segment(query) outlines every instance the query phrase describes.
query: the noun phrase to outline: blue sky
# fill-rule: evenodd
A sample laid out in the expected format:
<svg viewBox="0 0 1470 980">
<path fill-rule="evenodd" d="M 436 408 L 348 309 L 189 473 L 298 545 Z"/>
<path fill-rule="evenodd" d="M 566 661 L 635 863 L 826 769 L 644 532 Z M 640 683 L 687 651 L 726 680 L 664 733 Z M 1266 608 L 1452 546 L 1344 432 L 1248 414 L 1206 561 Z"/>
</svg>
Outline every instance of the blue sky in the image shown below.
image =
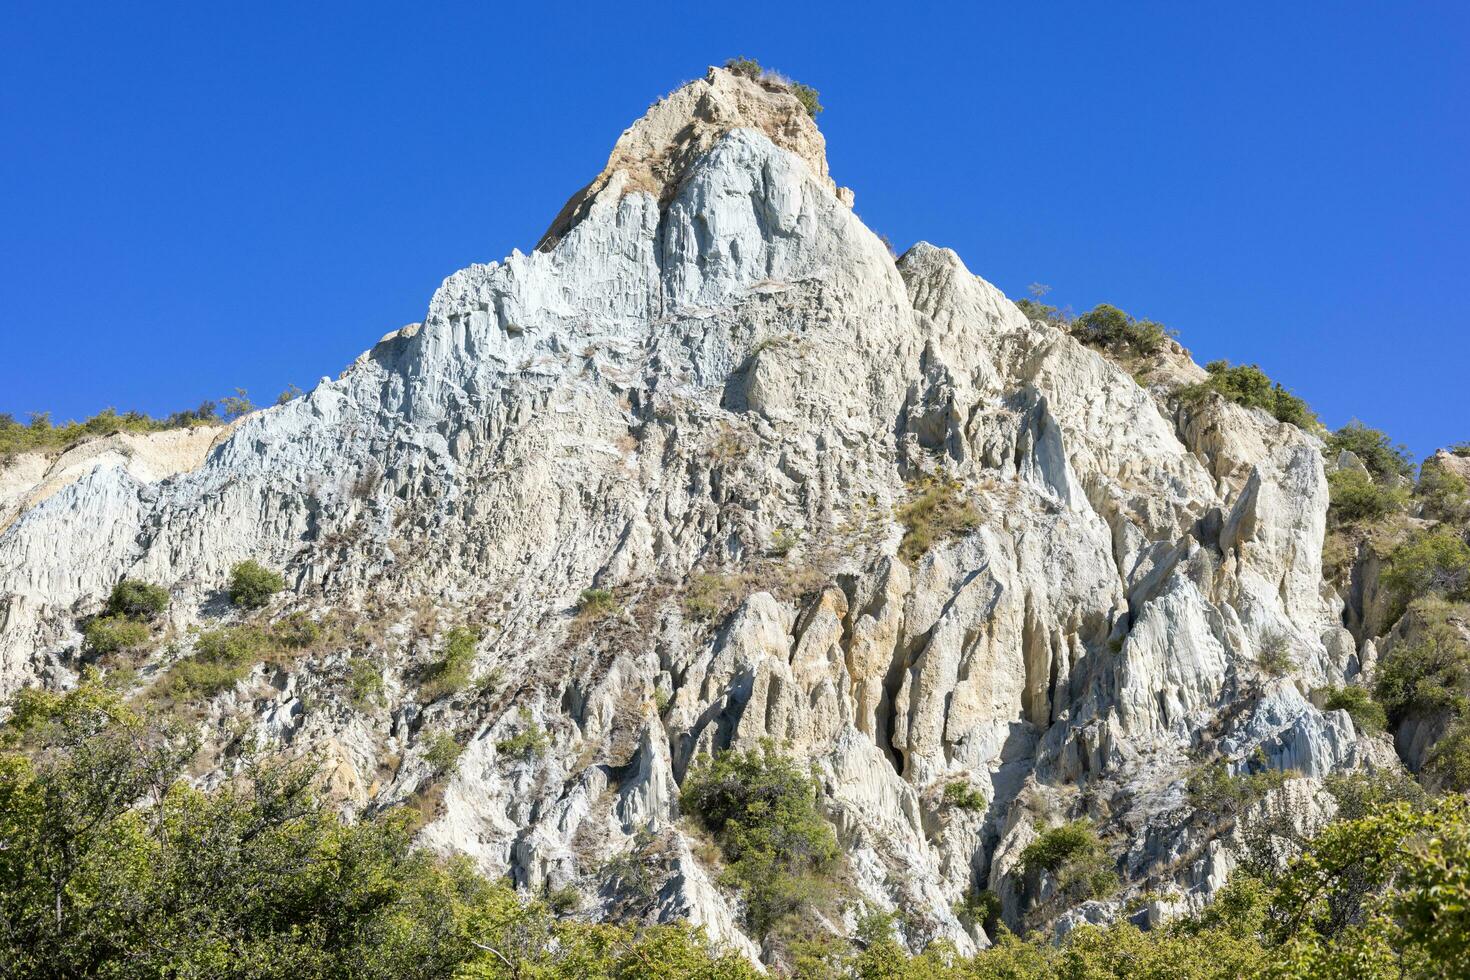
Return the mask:
<svg viewBox="0 0 1470 980">
<path fill-rule="evenodd" d="M 0 411 L 81 418 L 109 405 L 164 414 L 245 386 L 258 401 L 337 372 L 385 332 L 420 318 L 434 287 L 456 268 L 531 247 L 567 197 L 600 169 L 617 135 L 657 97 L 736 53 L 755 57 L 821 89 L 833 177 L 856 190 L 858 213 L 902 248 L 920 239 L 955 248 L 971 269 L 1018 297 L 1033 280 L 1052 285 L 1051 300 L 1083 309 L 1103 300 L 1177 328 L 1198 359 L 1254 361 L 1306 398 L 1333 427 L 1357 416 L 1423 453 L 1470 436 L 1470 350 L 1464 300 L 1470 245 L 1470 14 L 1465 3 L 1177 4 L 493 4 L 91 4 L 10 0 L 0 15 Z"/>
</svg>

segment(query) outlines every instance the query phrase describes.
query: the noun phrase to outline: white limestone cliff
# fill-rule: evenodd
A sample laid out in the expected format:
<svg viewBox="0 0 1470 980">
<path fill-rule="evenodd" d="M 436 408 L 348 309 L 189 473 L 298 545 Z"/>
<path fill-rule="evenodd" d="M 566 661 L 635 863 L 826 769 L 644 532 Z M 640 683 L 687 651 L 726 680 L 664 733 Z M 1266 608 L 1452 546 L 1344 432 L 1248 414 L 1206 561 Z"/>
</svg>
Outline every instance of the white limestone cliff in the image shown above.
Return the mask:
<svg viewBox="0 0 1470 980">
<path fill-rule="evenodd" d="M 290 403 L 256 412 L 187 465 L 145 468 L 97 451 L 60 481 L 30 470 L 0 502 L 14 513 L 0 535 L 0 690 L 73 683 L 84 659 L 76 626 L 125 574 L 168 586 L 178 651 L 159 650 L 139 682 L 187 650 L 187 627 L 230 616 L 217 597 L 230 565 L 249 557 L 285 571 L 291 589 L 273 611 L 342 609 L 382 624 L 381 635 L 255 674 L 211 705 L 202 730 L 217 741 L 243 719 L 262 743 L 325 752 L 343 805 L 359 810 L 433 799 L 423 841 L 532 888 L 574 886 L 589 897 L 585 913 L 685 917 L 755 956 L 730 893 L 716 884 L 679 813 L 679 786 L 695 754 L 774 738 L 814 765 L 861 900 L 911 912 L 911 941 L 946 936 L 964 951 L 987 939 L 958 920 L 952 907 L 970 888 L 991 886 L 1019 916 L 1018 852 L 1049 819 L 1088 815 L 1113 843 L 1126 890 L 1087 915 L 1116 916 L 1127 898 L 1154 890 L 1197 905 L 1222 883 L 1228 861 L 1183 804 L 1182 778 L 1206 751 L 1240 767 L 1257 754 L 1300 777 L 1293 792 L 1322 809 L 1321 778 L 1346 769 L 1397 765 L 1391 746 L 1305 696 L 1358 670 L 1359 650 L 1320 568 L 1328 490 L 1316 438 L 1261 413 L 1216 401 L 1187 413 L 1060 329 L 1031 320 L 948 250 L 920 243 L 896 262 L 828 176 L 822 136 L 792 96 L 714 68 L 658 104 L 622 136 L 604 172 L 567 204 L 538 251 L 455 272 L 435 292 L 424 321 L 387 336 L 343 373 Z M 958 479 L 982 521 L 906 565 L 895 511 L 926 473 Z M 412 678 L 449 624 L 481 626 L 475 686 L 426 704 Z M 383 665 L 387 704 L 362 710 L 342 690 L 348 657 L 370 649 Z M 428 798 L 427 737 L 448 731 L 467 744 L 455 774 Z M 650 868 L 655 893 L 640 906 L 606 869 L 626 853 Z M 509 758 L 496 745 L 529 724 L 545 727 L 551 748 L 541 759 Z M 590 626 L 573 613 L 580 592 L 592 586 L 614 590 L 621 612 Z M 713 582 L 730 598 L 730 614 L 702 620 L 681 599 Z M 1297 668 L 1273 680 L 1258 667 L 1264 646 L 1286 643 Z M 988 801 L 979 812 L 944 805 L 943 787 L 963 779 Z"/>
</svg>

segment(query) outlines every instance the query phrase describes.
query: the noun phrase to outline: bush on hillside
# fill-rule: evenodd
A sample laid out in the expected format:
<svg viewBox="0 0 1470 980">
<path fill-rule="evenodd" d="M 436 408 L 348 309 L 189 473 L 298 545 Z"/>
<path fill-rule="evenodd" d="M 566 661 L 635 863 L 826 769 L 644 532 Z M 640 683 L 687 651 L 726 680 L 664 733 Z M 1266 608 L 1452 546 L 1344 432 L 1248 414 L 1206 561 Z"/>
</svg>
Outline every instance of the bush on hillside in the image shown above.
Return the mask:
<svg viewBox="0 0 1470 980">
<path fill-rule="evenodd" d="M 83 631 L 87 649 L 98 655 L 106 655 L 140 648 L 147 644 L 152 635 L 146 623 L 120 616 L 101 616 L 90 621 Z"/>
<path fill-rule="evenodd" d="M 1383 707 L 1374 700 L 1371 691 L 1356 684 L 1329 688 L 1326 693 L 1324 703 L 1324 710 L 1346 710 L 1359 730 L 1370 734 L 1382 731 L 1387 725 L 1387 716 Z"/>
<path fill-rule="evenodd" d="M 469 682 L 478 644 L 481 637 L 480 631 L 474 627 L 460 626 L 451 629 L 445 634 L 441 657 L 429 670 L 425 696 L 430 700 L 462 690 Z"/>
<path fill-rule="evenodd" d="M 790 87 L 791 94 L 795 96 L 809 115 L 814 119 L 825 110 L 820 102 L 820 93 L 814 87 L 798 82 L 793 82 Z"/>
<path fill-rule="evenodd" d="M 247 675 L 252 667 L 266 658 L 274 646 L 272 636 L 256 626 L 240 625 L 201 632 L 195 639 L 192 655 L 172 665 L 157 683 L 156 692 L 175 701 L 188 701 L 210 698 L 234 686 Z"/>
<path fill-rule="evenodd" d="M 1430 598 L 1417 600 L 1408 608 L 1403 638 L 1391 645 L 1379 662 L 1374 693 L 1395 727 L 1412 714 L 1431 714 L 1446 710 L 1458 717 L 1465 716 L 1470 705 L 1470 647 L 1459 625 L 1470 615 L 1470 608 Z"/>
<path fill-rule="evenodd" d="M 143 581 L 125 578 L 115 585 L 105 606 L 104 615 L 125 617 L 144 621 L 153 620 L 167 609 L 170 597 L 166 589 Z"/>
<path fill-rule="evenodd" d="M 753 80 L 757 80 L 761 77 L 763 70 L 759 62 L 753 59 L 742 57 L 728 59 L 724 66 L 728 70 L 737 75 Z"/>
<path fill-rule="evenodd" d="M 1046 872 L 1056 878 L 1058 898 L 1065 903 L 1102 898 L 1116 891 L 1120 883 L 1114 864 L 1090 823 L 1085 820 L 1077 820 L 1047 829 L 1022 850 L 1020 861 L 1021 869 L 1029 876 Z"/>
<path fill-rule="evenodd" d="M 1147 320 L 1137 320 L 1123 311 L 1109 304 L 1100 304 L 1072 321 L 1071 332 L 1085 343 L 1121 353 L 1129 353 L 1139 356 L 1151 356 L 1162 350 L 1170 332 L 1160 324 Z"/>
<path fill-rule="evenodd" d="M 960 779 L 949 782 L 944 788 L 942 798 L 945 805 L 961 810 L 978 811 L 984 810 L 988 804 L 988 800 L 982 792 L 975 788 L 965 779 Z"/>
<path fill-rule="evenodd" d="M 1334 520 L 1341 524 L 1369 524 L 1403 510 L 1409 495 L 1405 490 L 1385 486 L 1359 470 L 1345 469 L 1328 473 L 1327 478 L 1329 488 L 1330 512 Z"/>
<path fill-rule="evenodd" d="M 277 572 L 270 570 L 251 559 L 235 564 L 232 568 L 228 584 L 227 591 L 232 603 L 243 609 L 255 609 L 264 607 L 272 596 L 285 588 L 284 578 Z"/>
<path fill-rule="evenodd" d="M 1217 818 L 1238 816 L 1248 808 L 1284 783 L 1286 773 L 1265 766 L 1264 755 L 1252 761 L 1257 770 L 1234 774 L 1226 762 L 1220 761 L 1194 769 L 1186 779 L 1185 788 L 1191 806 L 1203 814 Z"/>
<path fill-rule="evenodd" d="M 424 760 L 436 776 L 444 776 L 453 772 L 463 751 L 463 746 L 448 732 L 437 732 L 428 737 L 424 754 Z"/>
<path fill-rule="evenodd" d="M 816 809 L 818 790 L 814 777 L 768 742 L 748 751 L 727 750 L 696 761 L 686 777 L 681 798 L 684 809 L 712 834 L 728 865 L 722 880 L 738 888 L 746 900 L 746 922 L 757 935 L 764 937 L 781 920 L 820 900 L 825 888 L 821 878 L 837 861 L 839 852 L 834 832 Z"/>
<path fill-rule="evenodd" d="M 1352 452 L 1367 468 L 1374 477 L 1380 480 L 1392 477 L 1412 475 L 1413 464 L 1407 448 L 1402 445 L 1395 446 L 1384 432 L 1366 426 L 1355 419 L 1326 437 L 1325 444 L 1328 454 L 1334 458 L 1342 452 Z"/>
<path fill-rule="evenodd" d="M 1452 600 L 1470 599 L 1470 548 L 1461 535 L 1449 528 L 1417 531 L 1391 551 L 1381 581 L 1393 598 L 1396 610 L 1400 611 L 1415 599 L 1436 595 Z"/>
<path fill-rule="evenodd" d="M 1452 723 L 1430 749 L 1424 763 L 1424 774 L 1431 786 L 1439 792 L 1458 793 L 1470 793 L 1470 719 L 1460 718 Z"/>
<path fill-rule="evenodd" d="M 1465 479 L 1430 458 L 1421 467 L 1419 479 L 1413 491 L 1415 498 L 1421 502 L 1424 516 L 1431 519 L 1448 522 L 1465 522 L 1470 515 L 1470 486 Z"/>
</svg>

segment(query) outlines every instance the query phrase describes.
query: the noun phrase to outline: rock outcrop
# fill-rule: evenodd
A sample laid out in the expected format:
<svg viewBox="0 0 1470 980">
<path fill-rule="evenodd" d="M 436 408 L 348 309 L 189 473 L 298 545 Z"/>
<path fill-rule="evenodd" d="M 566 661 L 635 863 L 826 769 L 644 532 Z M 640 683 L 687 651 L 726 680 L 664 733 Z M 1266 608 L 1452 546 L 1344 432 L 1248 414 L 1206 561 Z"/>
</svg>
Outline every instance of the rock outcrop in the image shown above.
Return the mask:
<svg viewBox="0 0 1470 980">
<path fill-rule="evenodd" d="M 818 770 L 823 812 L 837 829 L 857 902 L 909 911 L 911 942 L 944 936 L 966 951 L 987 938 L 952 910 L 974 888 L 994 889 L 1014 923 L 1028 912 L 1018 855 L 1048 822 L 1085 815 L 1105 834 L 1125 889 L 1077 915 L 1107 918 L 1146 891 L 1186 906 L 1204 902 L 1229 871 L 1229 837 L 1189 807 L 1182 781 L 1203 760 L 1285 769 L 1308 816 L 1331 811 L 1321 780 L 1336 771 L 1398 765 L 1388 738 L 1358 732 L 1347 713 L 1318 710 L 1308 693 L 1356 674 L 1361 650 L 1321 569 L 1328 491 L 1318 439 L 1262 413 L 1217 400 L 1186 410 L 1057 327 L 1031 320 L 948 250 L 921 243 L 895 261 L 828 176 L 822 136 L 791 95 L 715 68 L 656 105 L 620 138 L 604 172 L 568 203 L 537 251 L 455 272 L 434 294 L 424 321 L 394 333 L 302 398 L 248 415 L 220 442 L 177 466 L 145 467 L 111 449 L 42 493 L 6 491 L 15 516 L 0 534 L 0 687 L 72 684 L 85 660 L 77 625 L 124 575 L 169 587 L 175 641 L 144 663 L 138 688 L 188 649 L 187 628 L 226 616 L 217 595 L 231 565 L 248 557 L 286 572 L 290 591 L 271 612 L 331 610 L 360 627 L 287 667 L 265 666 L 209 704 L 201 728 L 227 773 L 241 723 L 260 744 L 323 752 L 342 805 L 358 811 L 413 801 L 426 812 L 422 840 L 535 890 L 573 886 L 587 896 L 583 914 L 689 918 L 756 956 L 731 893 L 717 883 L 679 810 L 679 786 L 697 754 L 774 738 Z M 903 504 L 940 483 L 968 502 L 977 520 L 905 561 Z M 433 701 L 415 679 L 448 626 L 482 630 L 471 686 Z M 358 705 L 344 688 L 351 658 L 370 660 L 385 682 L 382 705 Z M 431 735 L 446 731 L 466 745 L 453 776 L 439 784 L 423 754 Z M 652 875 L 647 895 L 621 886 L 617 859 L 631 857 Z M 550 739 L 543 755 L 505 751 L 506 739 L 534 727 Z M 980 808 L 947 805 L 944 787 L 959 780 L 984 797 Z M 587 588 L 609 589 L 616 612 L 577 613 Z M 1262 667 L 1265 650 L 1286 651 L 1293 668 L 1276 677 Z M 1179 352 L 1171 376 L 1200 375 Z"/>
</svg>

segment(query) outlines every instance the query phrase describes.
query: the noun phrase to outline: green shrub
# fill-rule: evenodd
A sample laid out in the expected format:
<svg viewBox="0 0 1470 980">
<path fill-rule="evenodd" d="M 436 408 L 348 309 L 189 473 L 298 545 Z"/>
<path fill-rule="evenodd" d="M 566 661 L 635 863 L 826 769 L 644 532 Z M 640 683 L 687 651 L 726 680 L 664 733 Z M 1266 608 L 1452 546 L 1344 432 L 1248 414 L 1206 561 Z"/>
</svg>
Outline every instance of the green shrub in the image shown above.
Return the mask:
<svg viewBox="0 0 1470 980">
<path fill-rule="evenodd" d="M 1375 694 L 1394 726 L 1415 712 L 1430 713 L 1446 709 L 1462 717 L 1470 706 L 1470 647 L 1452 616 L 1465 617 L 1470 611 L 1432 598 L 1415 601 L 1407 610 L 1405 638 L 1393 644 L 1383 656 L 1378 667 Z"/>
<path fill-rule="evenodd" d="M 1000 919 L 1002 904 L 998 895 L 987 889 L 972 889 L 956 904 L 953 910 L 962 923 L 968 926 L 979 926 L 988 933 L 993 934 Z"/>
<path fill-rule="evenodd" d="M 765 937 L 779 921 L 819 902 L 827 891 L 823 877 L 839 858 L 835 834 L 817 810 L 817 786 L 813 775 L 766 741 L 757 749 L 745 751 L 728 750 L 696 761 L 687 774 L 681 796 L 682 807 L 711 834 L 728 864 L 721 881 L 738 888 L 746 901 L 746 924 L 759 936 Z"/>
<path fill-rule="evenodd" d="M 306 613 L 298 611 L 290 614 L 274 624 L 271 629 L 272 637 L 284 647 L 300 650 L 310 647 L 317 643 L 323 635 L 323 628 Z"/>
<path fill-rule="evenodd" d="M 1414 778 L 1399 770 L 1379 769 L 1368 772 L 1335 773 L 1324 777 L 1324 786 L 1337 802 L 1336 818 L 1346 820 L 1359 819 L 1384 806 L 1401 802 L 1416 810 L 1423 810 L 1428 804 L 1430 798 Z"/>
<path fill-rule="evenodd" d="M 246 389 L 236 387 L 234 395 L 220 398 L 220 409 L 223 416 L 226 420 L 233 420 L 254 411 L 254 407 L 248 396 Z"/>
<path fill-rule="evenodd" d="M 1072 333 L 1084 343 L 1122 353 L 1129 353 L 1139 356 L 1152 356 L 1160 351 L 1171 333 L 1159 323 L 1146 320 L 1136 320 L 1121 310 L 1108 304 L 1100 304 L 1077 318 L 1071 324 Z"/>
<path fill-rule="evenodd" d="M 1401 611 L 1412 601 L 1421 597 L 1437 595 L 1450 599 L 1470 598 L 1470 548 L 1459 534 L 1447 528 L 1416 532 L 1392 551 L 1382 576 L 1382 583 L 1394 600 L 1395 611 Z"/>
<path fill-rule="evenodd" d="M 946 539 L 968 533 L 981 525 L 982 518 L 958 482 L 941 478 L 926 480 L 920 483 L 918 495 L 897 509 L 896 517 L 906 530 L 898 549 L 899 557 L 911 564 L 916 563 L 936 545 Z"/>
<path fill-rule="evenodd" d="M 167 609 L 170 597 L 166 589 L 143 581 L 125 578 L 115 585 L 106 604 L 104 615 L 151 621 Z"/>
<path fill-rule="evenodd" d="M 1345 469 L 1332 472 L 1327 475 L 1331 513 L 1334 519 L 1341 524 L 1371 523 L 1403 509 L 1408 499 L 1407 491 L 1382 485 L 1367 474 L 1355 469 Z"/>
<path fill-rule="evenodd" d="M 1280 770 L 1261 768 L 1254 772 L 1232 774 L 1227 763 L 1219 761 L 1200 767 L 1190 772 L 1186 780 L 1186 792 L 1190 805 L 1200 813 L 1218 818 L 1237 816 L 1285 782 L 1286 774 Z M 1258 756 L 1256 764 L 1264 767 L 1264 756 Z"/>
<path fill-rule="evenodd" d="M 1431 459 L 1422 465 L 1418 482 L 1414 489 L 1414 495 L 1423 505 L 1424 516 L 1441 521 L 1462 522 L 1470 515 L 1470 484 L 1463 478 Z"/>
<path fill-rule="evenodd" d="M 519 712 L 520 731 L 496 743 L 497 754 L 513 759 L 527 761 L 543 758 L 550 746 L 550 741 L 544 729 L 534 722 L 529 712 L 523 709 Z"/>
<path fill-rule="evenodd" d="M 348 659 L 348 686 L 350 701 L 360 709 L 380 704 L 385 687 L 382 673 L 377 664 L 367 657 L 358 656 Z"/>
<path fill-rule="evenodd" d="M 946 785 L 943 792 L 943 802 L 948 806 L 959 809 L 975 811 L 983 810 L 988 805 L 988 801 L 983 793 L 972 787 L 966 780 L 955 780 Z"/>
<path fill-rule="evenodd" d="M 270 637 L 260 628 L 249 625 L 223 627 L 199 633 L 195 640 L 193 657 L 204 662 L 231 665 L 244 665 L 259 661 L 268 653 L 272 646 Z"/>
<path fill-rule="evenodd" d="M 441 657 L 429 672 L 429 682 L 424 691 L 430 700 L 462 690 L 469 682 L 477 647 L 481 634 L 477 628 L 461 626 L 453 628 L 446 633 Z"/>
<path fill-rule="evenodd" d="M 1296 668 L 1296 658 L 1291 649 L 1290 637 L 1286 633 L 1274 632 L 1262 637 L 1257 662 L 1261 670 L 1269 676 L 1276 677 L 1284 676 Z"/>
<path fill-rule="evenodd" d="M 1015 305 L 1031 320 L 1040 322 L 1060 327 L 1068 325 L 1069 321 L 1065 312 L 1056 307 L 1045 304 L 1036 299 L 1028 298 L 1022 298 L 1014 301 Z"/>
<path fill-rule="evenodd" d="M 820 93 L 814 88 L 799 82 L 793 82 L 790 87 L 791 94 L 795 96 L 809 115 L 814 119 L 825 110 L 820 101 Z"/>
<path fill-rule="evenodd" d="M 245 609 L 255 609 L 265 607 L 271 596 L 285 589 L 285 581 L 279 573 L 268 569 L 253 560 L 245 560 L 233 566 L 227 588 L 228 594 L 233 604 Z"/>
<path fill-rule="evenodd" d="M 1020 861 L 1021 868 L 1028 875 L 1048 872 L 1057 880 L 1057 895 L 1063 903 L 1104 898 L 1118 889 L 1120 882 L 1113 863 L 1091 825 L 1085 820 L 1078 820 L 1051 828 L 1043 832 L 1023 850 Z"/>
<path fill-rule="evenodd" d="M 423 757 L 436 776 L 442 776 L 451 773 L 456 767 L 463 748 L 450 733 L 436 732 L 428 737 Z"/>
<path fill-rule="evenodd" d="M 192 655 L 170 667 L 158 683 L 158 691 L 173 700 L 191 700 L 211 697 L 235 685 L 248 674 L 251 667 L 265 658 L 273 646 L 271 637 L 256 626 L 245 625 L 220 628 L 202 632 L 196 637 Z"/>
<path fill-rule="evenodd" d="M 1435 743 L 1425 759 L 1424 772 L 1433 787 L 1440 792 L 1461 793 L 1470 793 L 1470 721 L 1462 718 L 1453 722 Z"/>
<path fill-rule="evenodd" d="M 1271 379 L 1256 365 L 1231 366 L 1228 361 L 1218 360 L 1205 365 L 1208 376 L 1205 381 L 1179 389 L 1178 397 L 1187 404 L 1200 402 L 1211 393 L 1219 394 L 1228 400 L 1244 406 L 1263 409 L 1279 420 L 1310 430 L 1318 428 L 1320 423 L 1305 402 Z"/>
<path fill-rule="evenodd" d="M 1342 452 L 1351 452 L 1360 459 L 1374 477 L 1381 480 L 1391 477 L 1412 475 L 1413 464 L 1407 448 L 1402 445 L 1395 446 L 1386 434 L 1381 431 L 1367 427 L 1356 419 L 1326 437 L 1325 444 L 1328 454 L 1334 458 Z"/>
<path fill-rule="evenodd" d="M 209 663 L 191 659 L 185 659 L 173 665 L 157 683 L 156 691 L 171 700 L 188 701 L 210 698 L 233 687 L 248 674 L 248 669 L 244 666 Z"/>
<path fill-rule="evenodd" d="M 743 57 L 728 59 L 724 66 L 728 70 L 737 75 L 753 80 L 758 80 L 762 74 L 762 68 L 758 61 Z"/>
<path fill-rule="evenodd" d="M 574 887 L 569 885 L 556 889 L 547 890 L 545 897 L 546 903 L 553 913 L 559 916 L 571 915 L 579 910 L 582 905 L 582 897 L 579 891 Z"/>
<path fill-rule="evenodd" d="M 1357 685 L 1328 688 L 1324 703 L 1324 710 L 1346 710 L 1353 720 L 1356 727 L 1363 732 L 1375 733 L 1383 730 L 1387 723 L 1387 716 L 1384 708 L 1374 700 L 1370 691 Z"/>
<path fill-rule="evenodd" d="M 1079 855 L 1088 853 L 1099 847 L 1100 843 L 1092 826 L 1085 820 L 1077 820 L 1050 828 L 1044 831 L 1023 850 L 1021 857 L 1021 865 L 1025 873 L 1056 872 L 1068 861 Z"/>
<path fill-rule="evenodd" d="M 148 626 L 144 623 L 121 616 L 103 616 L 91 620 L 84 629 L 84 636 L 87 648 L 95 654 L 105 655 L 139 648 L 147 644 L 151 636 Z"/>
</svg>

